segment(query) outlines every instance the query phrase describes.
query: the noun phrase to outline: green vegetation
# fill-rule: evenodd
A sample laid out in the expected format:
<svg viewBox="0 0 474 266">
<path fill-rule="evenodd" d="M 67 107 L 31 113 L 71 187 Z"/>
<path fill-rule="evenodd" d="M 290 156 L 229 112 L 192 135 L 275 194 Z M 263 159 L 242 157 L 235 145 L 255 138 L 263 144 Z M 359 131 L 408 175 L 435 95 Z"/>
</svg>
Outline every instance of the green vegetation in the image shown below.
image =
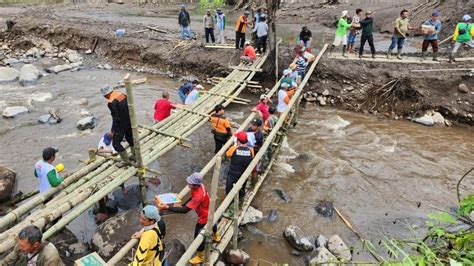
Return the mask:
<svg viewBox="0 0 474 266">
<path fill-rule="evenodd" d="M 474 264 L 474 232 L 472 229 L 473 221 L 470 221 L 468 216 L 474 209 L 474 194 L 463 199 L 457 212 L 452 214 L 445 212 L 440 212 L 436 214 L 428 214 L 430 220 L 426 222 L 428 229 L 424 239 L 399 240 L 389 239 L 385 239 L 379 242 L 389 255 L 388 259 L 377 253 L 377 250 L 373 244 L 369 242 L 365 242 L 365 247 L 384 265 L 449 265 L 453 266 L 470 265 Z M 465 226 L 459 226 L 460 222 L 470 225 L 470 229 Z"/>
<path fill-rule="evenodd" d="M 203 10 L 208 9 L 210 9 L 214 8 L 221 7 L 224 5 L 224 0 L 200 0 L 199 4 L 199 8 Z"/>
</svg>

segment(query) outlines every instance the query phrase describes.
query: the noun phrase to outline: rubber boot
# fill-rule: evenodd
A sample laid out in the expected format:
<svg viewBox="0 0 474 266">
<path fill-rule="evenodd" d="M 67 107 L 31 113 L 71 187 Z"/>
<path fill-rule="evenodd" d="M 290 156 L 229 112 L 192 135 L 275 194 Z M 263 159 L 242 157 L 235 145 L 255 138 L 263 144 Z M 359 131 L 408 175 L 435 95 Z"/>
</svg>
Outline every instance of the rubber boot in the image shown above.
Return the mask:
<svg viewBox="0 0 474 266">
<path fill-rule="evenodd" d="M 221 237 L 219 233 L 220 232 L 216 232 L 215 234 L 214 232 L 213 241 L 216 243 L 220 243 L 221 241 Z"/>
<path fill-rule="evenodd" d="M 372 56 L 373 59 L 375 59 L 375 53 L 373 53 Z"/>
<path fill-rule="evenodd" d="M 434 52 L 433 55 L 433 61 L 438 61 L 438 52 Z"/>
<path fill-rule="evenodd" d="M 227 210 L 223 213 L 223 216 L 230 219 L 234 217 L 234 210 L 233 203 L 231 203 L 231 207 L 230 205 Z"/>
<path fill-rule="evenodd" d="M 331 55 L 335 47 L 333 44 L 330 48 L 329 53 L 329 55 Z"/>
<path fill-rule="evenodd" d="M 117 163 L 116 166 L 120 168 L 121 167 L 122 167 L 130 165 L 130 160 L 128 156 L 128 154 L 126 150 L 125 150 L 121 152 L 119 152 L 120 157 L 122 161 Z"/>
<path fill-rule="evenodd" d="M 424 61 L 425 60 L 425 56 L 426 52 L 422 52 L 421 57 L 421 61 Z"/>
<path fill-rule="evenodd" d="M 387 52 L 387 59 L 390 59 L 392 53 L 392 49 L 389 49 Z"/>
<path fill-rule="evenodd" d="M 345 55 L 346 51 L 346 45 L 343 45 L 342 50 L 342 56 L 344 57 L 348 57 Z"/>
<path fill-rule="evenodd" d="M 205 257 L 204 251 L 198 251 L 196 254 L 196 256 L 189 260 L 189 263 L 194 265 L 196 264 L 200 264 L 204 262 L 204 255 Z"/>
<path fill-rule="evenodd" d="M 397 59 L 402 60 L 402 50 L 400 49 L 398 50 L 397 51 Z"/>
<path fill-rule="evenodd" d="M 455 61 L 454 56 L 455 55 L 451 53 L 449 57 L 449 63 L 454 63 Z"/>
</svg>

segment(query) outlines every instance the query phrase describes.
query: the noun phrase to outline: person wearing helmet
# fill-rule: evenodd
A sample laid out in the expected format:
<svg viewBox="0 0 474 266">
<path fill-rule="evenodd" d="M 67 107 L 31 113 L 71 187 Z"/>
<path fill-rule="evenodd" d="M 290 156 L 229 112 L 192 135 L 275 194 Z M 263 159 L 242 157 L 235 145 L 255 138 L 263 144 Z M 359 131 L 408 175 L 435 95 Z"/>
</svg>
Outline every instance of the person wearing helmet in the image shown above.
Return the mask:
<svg viewBox="0 0 474 266">
<path fill-rule="evenodd" d="M 121 143 L 124 137 L 128 143 L 130 147 L 132 154 L 132 158 L 135 158 L 135 153 L 133 140 L 133 136 L 130 119 L 127 99 L 126 95 L 120 92 L 113 90 L 113 88 L 109 86 L 101 87 L 101 92 L 104 98 L 106 98 L 108 103 L 107 105 L 111 113 L 112 119 L 112 123 L 111 134 L 113 135 L 112 139 L 112 143 L 113 147 L 118 153 L 123 161 L 117 164 L 117 167 L 122 167 L 130 165 L 130 159 L 127 152 Z"/>
<path fill-rule="evenodd" d="M 171 212 L 185 214 L 192 210 L 196 211 L 198 218 L 195 228 L 194 235 L 195 239 L 199 235 L 201 231 L 206 225 L 208 221 L 208 217 L 210 201 L 210 196 L 202 182 L 203 176 L 199 173 L 196 172 L 186 178 L 186 181 L 191 192 L 191 196 L 189 200 L 184 203 L 182 207 L 169 206 L 162 203 L 157 203 L 159 204 L 158 208 L 161 210 L 167 210 Z M 204 262 L 204 257 L 205 241 L 203 241 L 198 248 L 196 256 L 189 260 L 189 264 L 199 264 Z M 217 231 L 217 227 L 215 224 L 213 227 L 214 238 L 213 239 L 214 242 L 220 242 L 221 239 L 219 234 Z"/>
<path fill-rule="evenodd" d="M 166 229 L 164 221 L 161 219 L 158 208 L 152 205 L 145 206 L 140 214 L 139 222 L 144 226 L 142 230 L 137 232 L 132 235 L 132 238 L 139 239 L 139 244 L 134 257 L 133 261 L 130 265 L 134 266 L 143 265 L 161 266 L 164 258 L 164 246 L 163 239 L 166 233 Z"/>
<path fill-rule="evenodd" d="M 236 35 L 235 45 L 236 49 L 243 49 L 244 45 L 246 42 L 246 38 L 245 34 L 247 26 L 251 26 L 251 22 L 248 21 L 248 18 L 249 12 L 245 10 L 244 14 L 238 17 L 235 29 Z"/>
<path fill-rule="evenodd" d="M 241 61 L 245 63 L 246 64 L 252 64 L 255 59 L 256 61 L 256 53 L 255 49 L 252 45 L 250 41 L 246 41 L 245 44 L 245 48 L 241 57 L 240 56 Z"/>
<path fill-rule="evenodd" d="M 401 60 L 402 58 L 402 50 L 409 30 L 415 29 L 411 27 L 409 23 L 409 11 L 405 9 L 400 12 L 400 17 L 397 18 L 394 22 L 394 34 L 393 34 L 391 43 L 387 52 L 387 58 L 390 58 L 393 50 L 396 46 L 397 48 L 397 58 Z"/>
<path fill-rule="evenodd" d="M 346 49 L 347 43 L 347 33 L 349 29 L 353 26 L 350 22 L 349 24 L 347 14 L 348 16 L 348 12 L 349 11 L 346 10 L 342 11 L 341 16 L 337 23 L 337 28 L 335 34 L 335 38 L 333 43 L 330 49 L 330 54 L 332 53 L 335 47 L 339 47 L 342 43 L 342 55 L 345 56 Z"/>
<path fill-rule="evenodd" d="M 459 22 L 456 27 L 452 40 L 453 44 L 453 48 L 450 54 L 449 62 L 451 63 L 455 61 L 454 57 L 457 52 L 459 48 L 462 44 L 468 45 L 470 48 L 474 48 L 474 43 L 472 40 L 472 36 L 474 36 L 474 28 L 472 23 L 472 17 L 467 14 L 462 17 L 462 22 Z"/>
</svg>

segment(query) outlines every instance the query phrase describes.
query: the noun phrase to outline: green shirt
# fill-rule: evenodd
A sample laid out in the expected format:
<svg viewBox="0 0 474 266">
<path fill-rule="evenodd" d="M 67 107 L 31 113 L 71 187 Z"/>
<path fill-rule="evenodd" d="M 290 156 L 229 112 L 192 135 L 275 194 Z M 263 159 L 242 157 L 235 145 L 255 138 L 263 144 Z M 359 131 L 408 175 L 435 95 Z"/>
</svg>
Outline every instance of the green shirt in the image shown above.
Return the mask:
<svg viewBox="0 0 474 266">
<path fill-rule="evenodd" d="M 47 174 L 47 177 L 49 182 L 52 187 L 55 187 L 62 183 L 64 180 L 63 178 L 58 175 L 57 174 L 56 170 L 52 169 L 54 170 L 50 170 Z M 34 172 L 35 177 L 39 177 L 35 169 Z"/>
<path fill-rule="evenodd" d="M 403 18 L 399 17 L 395 20 L 394 24 L 394 28 L 397 28 L 406 36 L 407 31 L 408 33 L 409 19 L 407 18 Z M 399 32 L 395 30 L 394 32 L 394 36 L 397 37 L 404 37 Z"/>
<path fill-rule="evenodd" d="M 352 24 L 348 23 L 346 19 L 342 17 L 342 18 L 339 19 L 336 31 L 336 36 L 345 36 L 348 30 L 352 27 Z"/>
<path fill-rule="evenodd" d="M 472 24 L 468 24 L 463 22 L 459 22 L 456 28 L 458 32 L 457 32 L 458 34 L 456 40 L 458 42 L 463 43 L 471 41 L 472 38 L 471 35 Z M 463 30 L 466 32 L 463 34 L 459 34 L 459 30 Z"/>
</svg>

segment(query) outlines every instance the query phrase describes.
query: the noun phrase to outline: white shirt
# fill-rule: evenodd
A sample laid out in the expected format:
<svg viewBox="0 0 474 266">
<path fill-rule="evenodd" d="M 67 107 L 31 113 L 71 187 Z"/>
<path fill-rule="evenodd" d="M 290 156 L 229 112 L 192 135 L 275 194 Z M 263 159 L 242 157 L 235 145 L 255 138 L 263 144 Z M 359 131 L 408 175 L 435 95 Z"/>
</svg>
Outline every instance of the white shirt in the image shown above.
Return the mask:
<svg viewBox="0 0 474 266">
<path fill-rule="evenodd" d="M 199 99 L 199 91 L 197 89 L 193 89 L 187 96 L 185 101 L 185 105 L 191 105 Z"/>
<path fill-rule="evenodd" d="M 257 37 L 261 37 L 267 35 L 268 35 L 268 24 L 265 22 L 260 22 L 256 24 L 256 27 L 251 31 L 257 33 Z"/>
<path fill-rule="evenodd" d="M 37 175 L 39 179 L 39 192 L 41 193 L 46 191 L 52 187 L 49 181 L 47 174 L 52 170 L 56 171 L 55 167 L 52 165 L 48 163 L 43 160 L 39 160 L 35 165 L 36 176 Z"/>
<path fill-rule="evenodd" d="M 113 147 L 112 145 L 112 141 L 109 145 L 107 145 L 104 143 L 104 139 L 103 136 L 99 142 L 98 146 L 98 150 L 101 150 L 102 147 L 102 151 L 109 153 L 116 153 L 116 152 Z"/>
<path fill-rule="evenodd" d="M 28 258 L 27 266 L 36 266 L 37 264 L 38 254 L 40 253 L 33 254 L 29 254 L 28 252 L 27 256 Z"/>
<path fill-rule="evenodd" d="M 278 99 L 277 112 L 279 112 L 281 113 L 285 111 L 287 107 L 287 105 L 284 100 L 287 95 L 287 92 L 285 90 L 281 89 L 280 89 L 278 93 Z"/>
</svg>

